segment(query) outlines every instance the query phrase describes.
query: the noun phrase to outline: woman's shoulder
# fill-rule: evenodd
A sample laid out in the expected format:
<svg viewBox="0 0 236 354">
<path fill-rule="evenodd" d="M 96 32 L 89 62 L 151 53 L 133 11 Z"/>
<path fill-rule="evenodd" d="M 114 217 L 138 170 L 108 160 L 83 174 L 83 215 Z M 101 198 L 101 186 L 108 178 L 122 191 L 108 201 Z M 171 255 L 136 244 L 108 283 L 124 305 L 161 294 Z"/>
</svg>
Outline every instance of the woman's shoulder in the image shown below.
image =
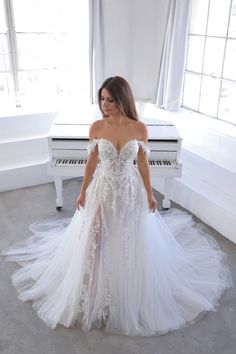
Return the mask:
<svg viewBox="0 0 236 354">
<path fill-rule="evenodd" d="M 90 130 L 96 130 L 101 128 L 104 124 L 104 119 L 102 118 L 100 119 L 99 119 L 93 122 L 90 127 Z"/>
<path fill-rule="evenodd" d="M 139 135 L 140 139 L 141 140 L 142 140 L 146 141 L 148 138 L 148 131 L 147 127 L 145 123 L 141 121 L 136 121 L 135 128 L 136 126 L 136 133 L 138 137 Z"/>
<path fill-rule="evenodd" d="M 145 123 L 141 121 L 136 121 L 135 124 L 135 128 L 136 128 L 138 132 L 143 133 L 147 132 L 147 127 Z"/>
<path fill-rule="evenodd" d="M 95 127 L 95 128 L 100 126 L 103 125 L 104 121 L 104 118 L 100 118 L 102 119 L 99 119 L 95 121 L 91 124 L 91 127 Z"/>
<path fill-rule="evenodd" d="M 147 127 L 145 123 L 141 121 L 137 121 L 137 125 L 139 129 L 147 129 Z"/>
<path fill-rule="evenodd" d="M 102 118 L 100 119 L 99 119 L 93 122 L 90 127 L 89 132 L 90 139 L 96 137 L 100 129 L 103 127 L 104 123 L 104 119 Z"/>
</svg>

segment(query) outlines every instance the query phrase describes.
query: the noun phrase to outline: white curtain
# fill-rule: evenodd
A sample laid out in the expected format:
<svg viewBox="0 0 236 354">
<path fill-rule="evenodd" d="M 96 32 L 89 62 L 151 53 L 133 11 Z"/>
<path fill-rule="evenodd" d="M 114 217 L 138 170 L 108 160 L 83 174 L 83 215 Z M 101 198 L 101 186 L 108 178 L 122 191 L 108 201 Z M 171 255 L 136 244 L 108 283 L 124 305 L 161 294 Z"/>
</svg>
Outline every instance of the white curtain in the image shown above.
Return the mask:
<svg viewBox="0 0 236 354">
<path fill-rule="evenodd" d="M 186 38 L 189 8 L 189 0 L 90 0 L 90 72 L 91 102 L 97 102 L 97 91 L 104 79 L 110 76 L 120 75 L 126 78 L 131 85 L 136 99 L 149 101 L 167 109 L 178 109 L 180 101 L 184 69 Z"/>
<path fill-rule="evenodd" d="M 170 5 L 167 25 L 162 56 L 159 78 L 157 86 L 155 103 L 159 106 L 168 110 L 178 110 L 180 103 L 182 89 L 184 70 L 185 61 L 186 43 L 188 20 L 190 0 L 171 0 Z"/>
<path fill-rule="evenodd" d="M 156 94 L 155 96 L 157 78 L 159 74 L 159 70 L 166 27 L 167 18 L 170 0 L 90 0 L 90 59 L 91 85 L 91 97 L 95 102 L 97 91 L 104 79 L 110 76 L 119 75 L 127 79 L 133 90 L 136 99 L 155 102 Z"/>
<path fill-rule="evenodd" d="M 105 68 L 104 59 L 104 28 L 103 7 L 102 0 L 90 0 L 90 54 L 89 52 L 90 60 L 90 98 L 92 103 L 97 102 L 97 92 L 99 88 L 104 80 L 104 66 Z"/>
</svg>

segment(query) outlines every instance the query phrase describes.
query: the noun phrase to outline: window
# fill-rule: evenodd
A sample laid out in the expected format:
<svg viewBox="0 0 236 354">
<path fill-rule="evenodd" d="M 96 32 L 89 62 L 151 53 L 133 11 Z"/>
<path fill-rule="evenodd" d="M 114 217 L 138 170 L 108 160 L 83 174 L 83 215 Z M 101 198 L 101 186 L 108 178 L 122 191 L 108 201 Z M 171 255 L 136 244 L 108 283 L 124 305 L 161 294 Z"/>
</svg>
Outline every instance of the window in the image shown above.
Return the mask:
<svg viewBox="0 0 236 354">
<path fill-rule="evenodd" d="M 7 28 L 4 13 L 4 5 L 2 0 L 0 3 L 0 99 L 1 103 L 7 101 L 5 100 L 10 98 L 10 93 L 13 92 L 12 79 L 11 81 L 10 69 L 8 52 L 7 37 Z"/>
<path fill-rule="evenodd" d="M 67 0 L 0 0 L 0 98 L 8 102 L 13 102 L 17 105 L 25 105 L 37 103 L 57 103 L 64 99 L 77 96 L 80 101 L 89 100 L 89 17 L 87 1 Z"/>
<path fill-rule="evenodd" d="M 192 0 L 191 17 L 188 38 L 188 45 L 183 92 L 183 99 L 182 106 L 202 113 L 231 123 L 236 124 L 236 25 L 236 0 Z"/>
</svg>

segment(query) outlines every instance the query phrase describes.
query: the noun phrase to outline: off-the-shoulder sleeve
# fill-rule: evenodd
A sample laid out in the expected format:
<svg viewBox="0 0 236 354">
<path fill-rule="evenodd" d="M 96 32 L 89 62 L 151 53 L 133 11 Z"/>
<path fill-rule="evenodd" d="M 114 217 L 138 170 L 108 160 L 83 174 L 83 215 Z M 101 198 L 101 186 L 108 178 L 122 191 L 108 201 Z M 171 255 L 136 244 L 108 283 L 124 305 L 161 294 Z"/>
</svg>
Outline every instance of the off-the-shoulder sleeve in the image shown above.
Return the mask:
<svg viewBox="0 0 236 354">
<path fill-rule="evenodd" d="M 149 156 L 150 152 L 150 148 L 148 146 L 144 141 L 140 140 L 139 142 L 138 140 L 139 146 L 141 146 L 144 153 L 148 156 Z"/>
<path fill-rule="evenodd" d="M 99 139 L 94 139 L 92 140 L 88 143 L 87 148 L 88 155 L 95 150 L 95 148 L 99 141 Z"/>
</svg>

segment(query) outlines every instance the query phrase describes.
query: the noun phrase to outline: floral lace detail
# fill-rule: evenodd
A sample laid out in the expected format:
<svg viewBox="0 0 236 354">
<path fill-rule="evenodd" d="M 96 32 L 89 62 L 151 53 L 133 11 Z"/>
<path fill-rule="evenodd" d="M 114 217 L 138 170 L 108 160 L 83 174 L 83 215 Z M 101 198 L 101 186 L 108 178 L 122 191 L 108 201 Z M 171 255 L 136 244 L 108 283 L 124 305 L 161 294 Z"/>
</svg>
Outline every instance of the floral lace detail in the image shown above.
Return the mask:
<svg viewBox="0 0 236 354">
<path fill-rule="evenodd" d="M 101 225 L 100 219 L 97 215 L 91 229 L 89 236 L 90 242 L 88 255 L 85 267 L 83 285 L 82 289 L 79 296 L 80 302 L 77 310 L 78 316 L 81 312 L 85 321 L 89 316 L 90 292 L 91 286 L 93 279 L 94 268 L 95 260 L 95 255 L 98 244 L 97 243 L 97 236 L 100 231 Z M 100 321 L 102 320 L 106 321 L 109 315 L 110 319 L 114 314 L 114 309 L 111 302 L 111 297 L 108 288 L 105 287 L 103 291 L 103 296 L 102 303 L 97 315 L 97 319 Z M 104 264 L 107 264 L 105 271 L 107 277 L 111 276 L 109 270 L 109 263 L 107 257 L 109 257 L 108 250 L 106 246 L 107 250 L 105 257 Z M 84 327 L 86 330 L 86 325 Z"/>
<path fill-rule="evenodd" d="M 131 185 L 133 188 L 138 181 L 137 176 L 137 166 L 134 166 L 134 161 L 137 157 L 138 151 L 140 147 L 148 157 L 150 150 L 144 141 L 133 139 L 129 140 L 119 151 L 109 139 L 102 138 L 92 140 L 87 147 L 88 153 L 91 153 L 98 144 L 99 159 L 99 163 L 96 169 L 100 168 L 99 172 L 105 177 L 102 190 L 101 191 L 100 200 L 105 202 L 107 196 L 112 189 L 116 191 L 112 202 L 111 209 L 115 209 L 117 205 L 128 204 L 132 207 L 134 201 L 132 197 L 136 193 L 132 193 L 129 189 Z"/>
<path fill-rule="evenodd" d="M 98 312 L 97 317 L 97 319 L 101 321 L 102 319 L 105 321 L 107 320 L 108 316 L 111 318 L 115 315 L 113 313 L 114 311 L 112 305 L 111 298 L 110 294 L 107 288 L 105 288 L 103 292 L 103 297 L 102 306 Z"/>
<path fill-rule="evenodd" d="M 112 300 L 109 289 L 109 284 L 111 284 L 111 276 L 112 278 L 111 269 L 112 259 L 110 253 L 110 241 L 109 232 L 108 232 L 104 230 L 104 247 L 103 252 L 104 258 L 103 256 L 104 274 L 104 287 L 102 292 L 103 294 L 101 305 L 97 315 L 98 320 L 102 320 L 102 318 L 105 322 L 109 317 L 110 319 L 115 316 L 115 307 L 112 303 Z"/>
<path fill-rule="evenodd" d="M 102 178 L 103 182 L 100 187 L 98 196 L 101 205 L 106 205 L 107 199 L 110 204 L 110 212 L 116 215 L 118 237 L 122 240 L 124 252 L 124 258 L 127 270 L 130 268 L 131 254 L 133 243 L 130 238 L 130 230 L 127 221 L 128 215 L 123 210 L 136 209 L 138 215 L 145 206 L 137 205 L 137 190 L 140 189 L 140 175 L 137 167 L 134 163 L 140 147 L 148 155 L 150 150 L 145 143 L 134 139 L 129 141 L 118 151 L 108 139 L 94 139 L 89 144 L 87 148 L 88 153 L 93 152 L 98 144 L 99 164 L 94 175 L 96 179 Z M 96 252 L 99 252 L 99 246 L 97 249 L 97 236 L 101 229 L 100 219 L 97 215 L 89 233 L 89 249 L 84 274 L 83 286 L 79 298 L 78 314 L 82 312 L 84 325 L 86 329 L 86 319 L 90 318 L 91 292 L 95 262 Z M 105 230 L 106 225 L 103 225 L 103 258 L 102 260 L 104 272 L 104 280 L 101 300 L 97 314 L 97 321 L 105 321 L 109 318 L 115 317 L 116 310 L 112 301 L 109 285 L 111 282 L 111 268 L 112 260 L 110 256 L 110 230 Z M 119 225 L 121 222 L 124 227 L 119 232 Z M 126 204 L 127 208 L 123 208 Z"/>
<path fill-rule="evenodd" d="M 117 211 L 117 207 L 121 207 L 123 205 L 129 205 L 131 208 L 135 206 L 136 201 L 134 197 L 136 194 L 135 190 L 140 182 L 139 174 L 137 166 L 134 165 L 134 160 L 136 160 L 140 146 L 148 157 L 150 151 L 147 145 L 144 141 L 133 139 L 129 140 L 126 144 L 124 144 L 120 150 L 117 150 L 113 143 L 108 139 L 103 138 L 99 139 L 95 139 L 90 142 L 87 149 L 89 153 L 93 151 L 98 144 L 99 162 L 95 173 L 104 176 L 102 188 L 100 190 L 100 201 L 105 202 L 108 196 L 111 196 L 112 192 L 115 191 L 112 196 L 111 211 Z"/>
<path fill-rule="evenodd" d="M 135 139 L 131 139 L 125 144 L 124 144 L 120 150 L 117 150 L 113 144 L 109 139 L 102 138 L 98 139 L 96 138 L 92 140 L 91 140 L 87 146 L 87 150 L 88 154 L 89 154 L 95 150 L 96 145 L 98 145 L 100 141 L 104 141 L 108 142 L 108 145 L 110 145 L 110 151 L 112 150 L 116 152 L 117 155 L 119 155 L 123 149 L 125 150 L 126 148 L 130 143 L 137 142 L 139 146 L 141 146 L 143 150 L 147 155 L 147 157 L 150 153 L 150 150 L 148 146 L 144 141 Z"/>
<path fill-rule="evenodd" d="M 101 189 L 100 201 L 101 200 L 102 202 L 106 202 L 105 201 L 108 195 L 111 190 L 111 187 L 107 181 L 105 180 L 103 185 Z"/>
<path fill-rule="evenodd" d="M 90 242 L 88 255 L 85 267 L 83 286 L 79 297 L 80 299 L 80 303 L 78 307 L 78 312 L 83 312 L 85 317 L 87 318 L 88 316 L 89 300 L 89 292 L 93 278 L 94 265 L 95 257 L 95 253 L 97 246 L 96 238 L 101 226 L 99 217 L 97 216 L 91 228 L 91 230 L 89 236 Z"/>
<path fill-rule="evenodd" d="M 85 272 L 86 273 L 90 276 L 92 275 L 94 265 L 95 253 L 97 246 L 96 237 L 100 229 L 100 220 L 98 216 L 97 215 L 95 222 L 92 226 L 90 233 L 90 240 L 91 238 L 90 245 L 89 256 L 86 263 Z"/>
<path fill-rule="evenodd" d="M 139 146 L 141 146 L 144 153 L 146 153 L 146 154 L 148 157 L 150 153 L 150 149 L 147 144 L 143 141 L 139 140 L 138 142 Z"/>
<path fill-rule="evenodd" d="M 88 154 L 89 154 L 95 150 L 95 148 L 99 141 L 99 139 L 95 139 L 91 140 L 87 146 L 87 150 Z"/>
</svg>

